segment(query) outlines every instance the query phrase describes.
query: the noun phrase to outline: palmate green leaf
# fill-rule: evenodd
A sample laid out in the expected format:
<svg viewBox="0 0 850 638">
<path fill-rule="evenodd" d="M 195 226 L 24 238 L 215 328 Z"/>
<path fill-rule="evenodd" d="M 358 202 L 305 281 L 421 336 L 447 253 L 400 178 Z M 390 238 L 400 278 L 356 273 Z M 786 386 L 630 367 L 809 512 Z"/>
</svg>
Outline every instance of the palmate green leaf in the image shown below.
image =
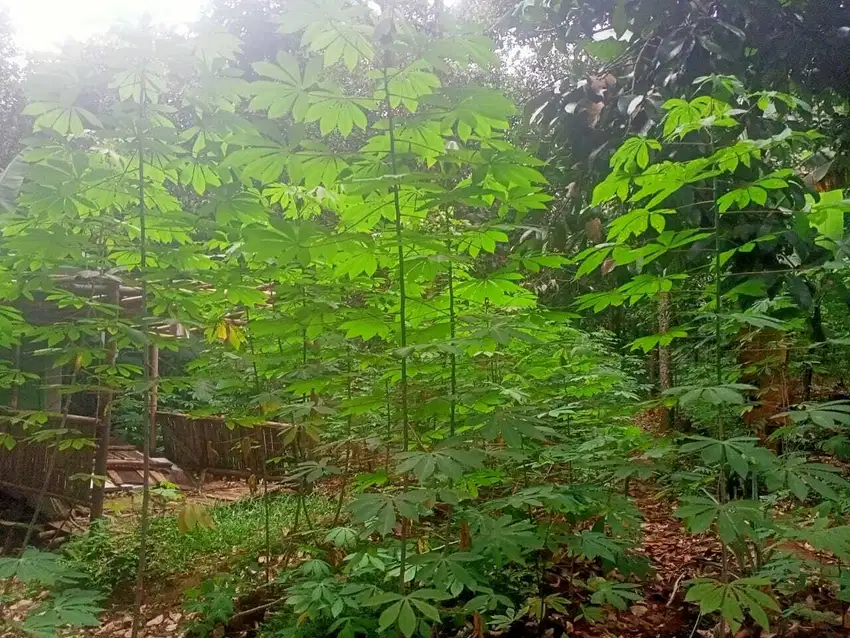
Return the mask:
<svg viewBox="0 0 850 638">
<path fill-rule="evenodd" d="M 488 556 L 499 565 L 512 561 L 521 564 L 525 564 L 525 556 L 540 548 L 543 543 L 542 538 L 537 534 L 534 526 L 528 520 L 516 520 L 507 514 L 496 519 L 488 516 L 483 515 L 474 521 L 473 548 L 473 553 L 480 555 Z"/>
<path fill-rule="evenodd" d="M 841 400 L 828 402 L 809 404 L 801 404 L 791 411 L 777 415 L 777 417 L 790 417 L 791 421 L 796 424 L 812 423 L 827 430 L 841 430 L 850 425 L 850 402 Z"/>
<path fill-rule="evenodd" d="M 103 596 L 99 592 L 77 589 L 66 589 L 45 600 L 32 610 L 23 623 L 24 630 L 29 634 L 42 638 L 55 638 L 58 634 L 58 629 L 71 627 L 97 627 L 100 623 L 98 615 L 102 610 L 101 604 Z"/>
<path fill-rule="evenodd" d="M 517 113 L 514 104 L 499 92 L 481 88 L 458 88 L 445 89 L 438 95 L 428 96 L 425 100 L 439 112 L 443 112 L 440 116 L 441 127 L 444 134 L 456 133 L 464 143 L 474 135 L 483 138 L 489 138 L 493 136 L 494 131 L 503 131 L 509 129 L 509 118 Z"/>
<path fill-rule="evenodd" d="M 850 560 L 850 526 L 846 525 L 829 527 L 833 524 L 829 519 L 822 517 L 814 520 L 810 525 L 802 526 L 793 526 L 783 530 L 783 535 L 810 545 L 817 551 L 829 552 L 844 561 Z"/>
<path fill-rule="evenodd" d="M 711 96 L 701 96 L 692 100 L 674 99 L 669 100 L 663 105 L 667 113 L 664 119 L 664 136 L 668 138 L 675 137 L 682 139 L 691 132 L 713 127 L 735 127 L 738 123 L 735 118 L 740 112 L 733 109 L 727 104 Z"/>
<path fill-rule="evenodd" d="M 416 522 L 427 510 L 425 504 L 430 495 L 426 490 L 416 489 L 395 494 L 383 493 L 369 493 L 360 495 L 348 506 L 352 513 L 352 518 L 355 523 L 366 524 L 367 528 L 375 531 L 383 536 L 390 534 L 397 521 L 397 515 Z"/>
<path fill-rule="evenodd" d="M 718 149 L 711 158 L 720 170 L 733 174 L 740 164 L 750 168 L 753 159 L 759 159 L 761 156 L 761 151 L 753 140 L 738 140 L 733 146 L 729 146 Z"/>
<path fill-rule="evenodd" d="M 402 121 L 395 126 L 395 151 L 398 156 L 413 156 L 421 158 L 429 168 L 433 166 L 438 159 L 446 153 L 446 140 L 438 122 L 417 119 L 408 121 Z M 390 152 L 390 138 L 388 133 L 373 135 L 360 150 L 367 160 L 376 163 L 386 159 Z M 381 130 L 386 128 L 384 121 L 379 121 L 374 124 L 373 128 Z"/>
<path fill-rule="evenodd" d="M 362 242 L 350 242 L 345 245 L 345 249 L 339 252 L 333 265 L 335 279 L 346 277 L 352 280 L 362 274 L 372 278 L 378 268 L 380 255 L 376 254 L 375 246 L 369 243 Z"/>
<path fill-rule="evenodd" d="M 460 480 L 465 470 L 483 467 L 484 453 L 478 450 L 445 449 L 428 452 L 422 451 L 403 452 L 396 457 L 401 461 L 395 470 L 400 473 L 412 472 L 420 483 L 424 483 L 436 473 L 451 480 Z"/>
<path fill-rule="evenodd" d="M 450 35 L 440 38 L 429 37 L 427 50 L 423 54 L 423 58 L 429 62 L 432 66 L 442 71 L 449 71 L 450 67 L 443 60 L 451 60 L 465 65 L 470 61 L 482 67 L 487 68 L 498 63 L 498 56 L 494 53 L 495 46 L 493 40 L 486 36 L 478 33 L 464 33 L 456 35 Z"/>
<path fill-rule="evenodd" d="M 755 501 L 737 500 L 720 503 L 711 498 L 701 497 L 688 497 L 682 499 L 682 503 L 675 512 L 675 516 L 683 519 L 692 533 L 702 533 L 708 530 L 714 524 L 723 543 L 729 543 L 742 539 L 748 535 L 753 525 L 762 522 L 764 518 L 760 503 Z"/>
<path fill-rule="evenodd" d="M 702 182 L 720 173 L 706 158 L 698 158 L 686 163 L 678 163 L 668 162 L 652 165 L 640 175 L 634 177 L 634 183 L 640 188 L 629 197 L 628 201 L 636 204 L 641 203 L 644 208 L 652 210 L 659 206 L 663 205 L 666 200 L 687 185 Z"/>
<path fill-rule="evenodd" d="M 716 386 L 701 386 L 691 385 L 674 387 L 664 393 L 677 398 L 680 405 L 685 406 L 703 401 L 713 405 L 742 405 L 746 402 L 742 393 L 757 390 L 754 387 L 746 384 L 730 383 Z"/>
<path fill-rule="evenodd" d="M 721 213 L 725 212 L 733 208 L 737 210 L 741 210 L 747 207 L 751 202 L 762 206 L 766 204 L 767 198 L 767 191 L 759 186 L 755 185 L 745 187 L 733 190 L 720 197 L 717 201 L 718 207 Z"/>
<path fill-rule="evenodd" d="M 304 119 L 309 122 L 319 121 L 321 135 L 325 136 L 330 135 L 335 129 L 344 137 L 349 136 L 355 126 L 361 129 L 365 129 L 368 123 L 364 108 L 368 109 L 373 103 L 368 100 L 322 91 L 317 91 L 312 94 L 313 103 L 309 106 Z"/>
<path fill-rule="evenodd" d="M 650 150 L 661 150 L 661 143 L 654 139 L 639 137 L 632 137 L 622 143 L 612 156 L 610 160 L 610 166 L 617 172 L 621 172 L 632 173 L 639 169 L 646 169 L 649 164 Z"/>
<path fill-rule="evenodd" d="M 483 154 L 488 177 L 506 189 L 515 188 L 531 188 L 538 184 L 543 184 L 547 182 L 545 177 L 536 167 L 527 164 L 531 158 L 524 154 L 518 155 L 512 152 L 500 152 L 494 155 Z M 477 173 L 473 173 L 473 180 L 476 181 Z M 483 183 L 487 185 L 488 181 Z"/>
<path fill-rule="evenodd" d="M 455 294 L 458 299 L 469 301 L 480 304 L 487 304 L 496 308 L 519 307 L 531 307 L 536 306 L 536 298 L 530 291 L 514 282 L 522 276 L 516 273 L 494 273 L 488 277 L 480 279 L 472 278 L 457 284 L 455 288 Z"/>
<path fill-rule="evenodd" d="M 411 564 L 418 565 L 417 576 L 422 582 L 431 583 L 441 591 L 448 591 L 453 596 L 459 596 L 465 588 L 471 592 L 480 590 L 482 576 L 473 569 L 472 563 L 482 560 L 481 556 L 468 552 L 460 552 L 446 553 L 430 552 L 425 554 L 419 554 L 411 557 Z M 429 618 L 436 620 L 433 616 L 423 612 Z"/>
<path fill-rule="evenodd" d="M 591 40 L 584 43 L 583 47 L 587 53 L 601 61 L 605 62 L 609 62 L 615 59 L 625 51 L 628 46 L 626 42 L 620 40 L 615 37 L 599 40 Z"/>
<path fill-rule="evenodd" d="M 659 293 L 672 291 L 674 286 L 674 282 L 687 279 L 689 275 L 681 274 L 666 274 L 657 276 L 645 273 L 635 276 L 629 281 L 618 288 L 617 292 L 624 295 L 628 295 L 629 305 L 633 305 L 645 297 L 654 297 Z"/>
<path fill-rule="evenodd" d="M 349 71 L 353 71 L 360 60 L 372 60 L 374 56 L 374 49 L 372 45 L 372 37 L 374 29 L 370 25 L 351 23 L 339 19 L 339 8 L 330 6 L 330 10 L 322 19 L 307 26 L 302 37 L 302 45 L 314 52 L 323 54 L 324 67 L 329 67 L 341 60 Z"/>
<path fill-rule="evenodd" d="M 501 437 L 507 446 L 518 449 L 522 447 L 524 439 L 542 442 L 554 436 L 555 432 L 541 421 L 513 415 L 506 411 L 496 410 L 491 416 L 488 422 L 477 431 L 485 440 L 492 441 Z"/>
<path fill-rule="evenodd" d="M 609 581 L 603 578 L 595 577 L 588 580 L 588 587 L 593 592 L 591 596 L 591 602 L 598 605 L 608 604 L 621 611 L 625 611 L 628 607 L 630 602 L 641 601 L 642 597 L 634 591 L 639 587 L 633 584 Z"/>
<path fill-rule="evenodd" d="M 328 531 L 324 540 L 327 543 L 332 543 L 334 546 L 342 548 L 351 548 L 356 545 L 358 538 L 357 530 L 347 527 L 337 527 Z"/>
<path fill-rule="evenodd" d="M 823 498 L 837 501 L 841 498 L 837 490 L 845 491 L 850 489 L 850 483 L 841 476 L 841 469 L 821 463 L 809 463 L 803 455 L 792 455 L 777 459 L 773 468 L 768 471 L 765 476 L 768 488 L 772 491 L 787 488 L 801 501 L 805 501 L 811 489 Z"/>
<path fill-rule="evenodd" d="M 193 160 L 185 162 L 180 172 L 180 181 L 181 185 L 191 185 L 198 195 L 203 195 L 209 186 L 217 187 L 221 185 L 221 179 L 212 166 Z"/>
<path fill-rule="evenodd" d="M 346 321 L 340 324 L 340 328 L 346 331 L 345 336 L 348 339 L 360 338 L 367 341 L 375 337 L 385 339 L 389 336 L 392 326 L 384 317 L 376 314 L 362 314 L 356 318 Z"/>
<path fill-rule="evenodd" d="M 119 71 L 112 77 L 108 88 L 116 90 L 121 100 L 131 100 L 136 103 L 140 103 L 143 91 L 146 101 L 154 104 L 158 102 L 161 94 L 168 92 L 168 85 L 167 78 L 168 70 L 165 64 L 159 60 L 150 60 L 142 69 L 139 65 L 135 65 L 131 68 Z"/>
<path fill-rule="evenodd" d="M 237 61 L 237 54 L 242 52 L 241 41 L 224 27 L 213 27 L 197 34 L 192 40 L 192 48 L 196 57 L 211 66 L 216 60 L 225 59 L 231 61 Z"/>
<path fill-rule="evenodd" d="M 665 230 L 666 222 L 665 215 L 670 215 L 676 212 L 668 209 L 653 210 L 639 209 L 625 214 L 614 220 L 609 227 L 608 240 L 621 244 L 633 236 L 637 237 L 645 233 L 651 227 L 660 234 Z"/>
<path fill-rule="evenodd" d="M 248 107 L 253 110 L 266 111 L 269 118 L 274 119 L 290 114 L 295 121 L 304 121 L 313 100 L 310 91 L 319 79 L 322 67 L 320 58 L 310 58 L 302 72 L 298 59 L 284 52 L 279 52 L 275 63 L 265 61 L 255 62 L 252 66 L 259 75 L 271 79 L 267 81 L 256 81 L 251 83 L 249 90 L 253 96 Z"/>
<path fill-rule="evenodd" d="M 571 554 L 589 560 L 593 560 L 599 558 L 615 563 L 623 553 L 623 549 L 622 544 L 603 533 L 590 530 L 584 530 L 577 534 L 573 535 L 567 537 L 567 545 Z"/>
<path fill-rule="evenodd" d="M 87 125 L 93 128 L 102 128 L 102 124 L 97 116 L 85 109 L 76 105 L 46 102 L 33 102 L 24 107 L 23 114 L 34 116 L 33 130 L 52 129 L 62 135 L 79 135 L 83 133 Z"/>
<path fill-rule="evenodd" d="M 610 244 L 601 244 L 587 249 L 579 253 L 573 260 L 580 263 L 575 275 L 575 279 L 579 279 L 583 276 L 591 273 L 604 263 L 610 256 L 615 247 Z"/>
<path fill-rule="evenodd" d="M 286 158 L 288 167 L 292 181 L 297 184 L 303 182 L 305 188 L 312 189 L 320 185 L 333 186 L 340 174 L 348 168 L 348 164 L 343 157 L 328 150 L 327 146 L 319 142 L 304 142 L 301 149 Z"/>
<path fill-rule="evenodd" d="M 465 232 L 460 238 L 457 245 L 457 249 L 461 251 L 467 251 L 473 259 L 478 256 L 481 250 L 491 254 L 495 252 L 497 243 L 504 243 L 510 241 L 508 236 L 502 229 L 491 227 L 482 227 Z"/>
<path fill-rule="evenodd" d="M 630 344 L 630 349 L 634 351 L 639 349 L 646 353 L 656 347 L 665 347 L 670 345 L 675 339 L 688 337 L 688 332 L 682 329 L 674 328 L 666 332 L 647 336 L 637 339 Z"/>
<path fill-rule="evenodd" d="M 592 197 L 592 206 L 598 206 L 609 201 L 616 197 L 623 201 L 628 200 L 632 179 L 627 175 L 617 171 L 613 171 L 601 182 L 594 187 Z"/>
<path fill-rule="evenodd" d="M 723 440 L 696 435 L 689 437 L 691 441 L 681 446 L 680 451 L 684 454 L 698 452 L 705 463 L 709 465 L 728 463 L 732 470 L 743 478 L 747 477 L 751 465 L 767 465 L 773 462 L 773 455 L 769 450 L 755 446 L 758 440 L 752 437 L 735 437 Z"/>
<path fill-rule="evenodd" d="M 296 262 L 303 266 L 310 264 L 312 257 L 312 248 L 316 244 L 323 234 L 319 226 L 305 220 L 298 221 L 278 220 L 273 220 L 273 225 L 265 226 L 253 226 L 243 229 L 244 251 L 261 260 L 274 259 L 280 264 L 287 264 L 291 262 Z"/>
<path fill-rule="evenodd" d="M 850 211 L 850 199 L 844 198 L 844 191 L 840 189 L 820 193 L 817 201 L 810 195 L 806 196 L 808 215 L 808 222 L 811 227 L 816 229 L 824 238 L 818 242 L 822 245 L 828 245 L 832 242 L 839 242 L 844 236 L 844 224 L 845 214 Z"/>
<path fill-rule="evenodd" d="M 578 298 L 577 310 L 583 310 L 592 309 L 594 313 L 598 313 L 612 306 L 616 307 L 621 306 L 626 302 L 627 297 L 616 289 L 611 291 L 607 291 L 595 293 L 590 293 L 582 295 Z"/>
<path fill-rule="evenodd" d="M 0 580 L 14 578 L 27 585 L 39 584 L 50 587 L 63 583 L 73 583 L 85 577 L 84 575 L 71 569 L 62 561 L 60 556 L 51 552 L 45 552 L 32 548 L 27 548 L 19 558 L 0 557 Z"/>
<path fill-rule="evenodd" d="M 406 638 L 410 638 L 415 632 L 419 622 L 415 609 L 419 610 L 422 615 L 436 622 L 440 620 L 439 611 L 426 600 L 446 600 L 450 598 L 449 594 L 433 589 L 417 589 L 406 595 L 399 594 L 392 592 L 385 592 L 369 599 L 366 604 L 372 606 L 377 606 L 392 602 L 379 616 L 379 626 L 381 630 L 386 630 L 395 625 Z"/>
<path fill-rule="evenodd" d="M 220 164 L 220 169 L 232 169 L 244 183 L 251 184 L 251 180 L 256 180 L 263 184 L 277 183 L 288 164 L 290 151 L 287 147 L 265 138 L 259 138 L 239 139 L 243 147 L 228 154 Z"/>
<path fill-rule="evenodd" d="M 593 497 L 580 489 L 546 485 L 525 488 L 505 497 L 491 500 L 482 506 L 482 510 L 487 512 L 503 510 L 512 508 L 526 513 L 529 508 L 538 508 L 543 507 L 554 512 L 583 516 L 589 512 L 599 510 L 599 504 Z"/>
<path fill-rule="evenodd" d="M 764 630 L 769 631 L 769 620 L 767 611 L 781 612 L 780 608 L 774 599 L 761 589 L 771 585 L 769 579 L 752 577 L 739 579 L 728 583 L 709 578 L 699 578 L 689 582 L 689 587 L 685 601 L 699 604 L 701 614 L 708 615 L 719 611 L 733 632 L 739 629 L 744 619 L 744 609 Z"/>
<path fill-rule="evenodd" d="M 231 224 L 240 226 L 264 222 L 268 216 L 267 208 L 260 197 L 253 193 L 239 193 L 228 196 L 224 195 L 217 197 L 215 204 L 215 218 L 217 223 L 224 227 L 230 226 Z"/>
<path fill-rule="evenodd" d="M 419 60 L 401 69 L 387 68 L 390 107 L 395 108 L 402 105 L 412 113 L 418 110 L 420 100 L 424 97 L 433 93 L 441 84 L 439 78 L 428 70 L 430 66 L 423 60 Z M 381 83 L 375 93 L 375 99 L 383 103 L 387 97 L 383 84 L 383 71 L 375 71 L 369 74 Z"/>
</svg>

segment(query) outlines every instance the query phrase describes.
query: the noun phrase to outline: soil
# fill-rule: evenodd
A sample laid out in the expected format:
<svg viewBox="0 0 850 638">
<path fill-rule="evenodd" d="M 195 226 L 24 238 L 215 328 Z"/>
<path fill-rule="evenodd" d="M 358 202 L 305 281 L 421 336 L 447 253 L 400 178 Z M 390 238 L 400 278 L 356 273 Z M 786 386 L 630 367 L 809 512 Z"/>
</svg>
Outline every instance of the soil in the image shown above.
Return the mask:
<svg viewBox="0 0 850 638">
<path fill-rule="evenodd" d="M 686 582 L 694 577 L 717 574 L 720 563 L 720 544 L 708 535 L 691 536 L 674 516 L 675 503 L 671 497 L 652 485 L 637 485 L 631 493 L 643 515 L 642 540 L 636 552 L 646 557 L 653 571 L 642 591 L 644 598 L 621 613 L 611 609 L 605 620 L 593 624 L 585 622 L 572 623 L 554 613 L 544 624 L 542 634 L 538 626 L 516 627 L 505 633 L 477 633 L 472 625 L 460 631 L 458 637 L 504 636 L 541 636 L 551 638 L 711 638 L 716 628 L 698 615 L 696 607 L 684 601 Z M 182 591 L 198 584 L 199 576 L 190 574 L 163 584 L 151 592 L 142 609 L 144 626 L 139 638 L 168 638 L 182 635 L 180 625 L 186 620 L 181 607 Z M 834 607 L 833 624 L 810 621 L 786 621 L 771 634 L 756 628 L 744 627 L 733 638 L 829 638 L 850 635 L 850 613 L 844 614 L 841 605 L 820 595 L 816 604 L 810 595 L 803 603 L 819 609 Z M 132 619 L 130 601 L 123 601 L 105 612 L 102 627 L 78 634 L 87 638 L 129 638 Z M 206 491 L 202 499 L 215 498 L 214 494 L 219 490 L 222 500 L 232 500 L 247 495 L 247 489 L 231 484 L 223 484 Z M 23 615 L 37 600 L 18 602 L 12 610 L 13 615 Z M 254 635 L 242 625 L 238 631 L 221 633 L 217 638 Z"/>
</svg>

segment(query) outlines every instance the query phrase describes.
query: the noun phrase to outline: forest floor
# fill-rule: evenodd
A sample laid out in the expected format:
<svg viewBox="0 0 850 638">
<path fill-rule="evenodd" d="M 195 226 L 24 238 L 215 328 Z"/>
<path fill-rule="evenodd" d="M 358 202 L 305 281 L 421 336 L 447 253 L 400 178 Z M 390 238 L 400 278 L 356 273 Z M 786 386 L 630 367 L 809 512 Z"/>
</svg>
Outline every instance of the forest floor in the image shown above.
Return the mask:
<svg viewBox="0 0 850 638">
<path fill-rule="evenodd" d="M 542 634 L 549 638 L 711 638 L 714 630 L 705 619 L 701 619 L 695 606 L 684 601 L 685 584 L 690 578 L 718 572 L 720 562 L 720 544 L 712 537 L 689 535 L 679 520 L 673 514 L 676 504 L 672 496 L 653 484 L 639 484 L 632 489 L 632 495 L 643 516 L 642 539 L 637 551 L 649 561 L 652 571 L 643 590 L 644 599 L 619 612 L 613 610 L 604 621 L 593 624 L 582 622 L 573 624 L 563 619 L 558 620 L 556 629 L 549 628 Z M 152 584 L 142 608 L 144 627 L 140 638 L 169 638 L 181 636 L 187 617 L 182 607 L 184 590 L 199 584 L 207 575 L 202 568 Z M 768 633 L 744 628 L 736 633 L 734 638 L 827 638 L 850 635 L 850 627 L 844 629 L 811 621 L 785 622 L 781 633 Z M 132 607 L 129 595 L 114 601 L 104 614 L 102 627 L 77 634 L 86 638 L 127 638 L 131 635 Z M 225 632 L 223 627 L 213 636 L 251 637 L 255 632 L 243 628 Z M 11 613 L 23 615 L 38 600 L 18 602 Z M 226 491 L 225 500 L 248 496 L 238 486 Z M 530 627 L 526 630 L 507 632 L 509 636 L 540 635 L 536 629 Z M 475 635 L 462 631 L 459 635 Z"/>
<path fill-rule="evenodd" d="M 674 503 L 654 486 L 640 484 L 632 493 L 644 517 L 642 525 L 643 538 L 638 551 L 648 559 L 653 570 L 650 582 L 644 589 L 645 599 L 623 612 L 612 613 L 605 621 L 596 624 L 578 623 L 574 626 L 564 622 L 566 632 L 557 634 L 546 632 L 546 636 L 561 635 L 577 638 L 685 638 L 708 635 L 693 627 L 698 620 L 694 606 L 684 602 L 683 583 L 719 561 L 719 545 L 709 538 L 688 536 L 679 520 L 673 517 Z M 205 575 L 194 572 L 151 587 L 143 607 L 144 627 L 141 638 L 170 638 L 181 635 L 180 629 L 187 617 L 181 606 L 184 589 L 198 584 Z M 127 638 L 131 635 L 132 607 L 129 600 L 116 601 L 105 613 L 101 627 L 78 634 L 87 638 Z M 12 612 L 23 614 L 28 606 L 25 600 Z M 248 634 L 243 630 L 237 633 L 220 634 L 235 636 Z"/>
<path fill-rule="evenodd" d="M 681 522 L 673 516 L 674 503 L 654 486 L 640 485 L 634 491 L 633 496 L 644 518 L 642 524 L 642 540 L 637 551 L 649 560 L 653 572 L 644 590 L 644 600 L 630 606 L 628 611 L 613 613 L 603 622 L 574 628 L 570 635 L 576 638 L 677 638 L 690 636 L 698 619 L 695 606 L 684 602 L 684 582 L 702 573 L 706 567 L 719 562 L 720 546 L 714 539 L 688 535 Z"/>
</svg>

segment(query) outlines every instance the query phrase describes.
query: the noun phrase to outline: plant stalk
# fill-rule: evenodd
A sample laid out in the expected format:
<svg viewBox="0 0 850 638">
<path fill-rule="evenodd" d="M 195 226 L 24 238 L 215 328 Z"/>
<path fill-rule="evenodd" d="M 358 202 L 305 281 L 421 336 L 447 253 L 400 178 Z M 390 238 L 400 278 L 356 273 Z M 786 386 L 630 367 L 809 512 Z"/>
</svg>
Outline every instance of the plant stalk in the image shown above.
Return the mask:
<svg viewBox="0 0 850 638">
<path fill-rule="evenodd" d="M 146 407 L 147 418 L 143 420 L 143 483 L 142 504 L 139 535 L 140 539 L 131 638 L 138 638 L 141 627 L 141 611 L 144 595 L 144 574 L 146 567 L 150 501 L 150 466 L 151 446 L 150 435 L 155 425 L 150 421 L 155 418 L 155 413 L 150 408 L 151 393 L 150 388 L 151 373 L 150 366 L 150 350 L 146 342 L 143 348 L 143 402 Z M 144 145 L 143 129 L 146 117 L 146 90 L 145 66 L 141 65 L 139 79 L 140 85 L 137 133 L 139 170 L 138 176 L 139 196 L 139 229 L 140 251 L 141 307 L 143 333 L 148 336 L 147 324 L 148 298 L 147 282 L 145 278 L 147 265 L 145 180 Z"/>
</svg>

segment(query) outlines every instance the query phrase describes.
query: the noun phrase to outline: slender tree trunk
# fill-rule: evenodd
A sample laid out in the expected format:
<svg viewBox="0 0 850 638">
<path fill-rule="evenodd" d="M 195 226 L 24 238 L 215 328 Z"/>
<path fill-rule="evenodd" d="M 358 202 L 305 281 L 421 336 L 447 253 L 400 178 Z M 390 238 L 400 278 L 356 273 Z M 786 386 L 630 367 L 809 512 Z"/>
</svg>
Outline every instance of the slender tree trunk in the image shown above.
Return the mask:
<svg viewBox="0 0 850 638">
<path fill-rule="evenodd" d="M 107 476 L 107 467 L 111 433 L 112 407 L 114 392 L 109 388 L 100 393 L 98 400 L 97 421 L 97 443 L 94 472 L 96 477 L 93 488 L 90 507 L 90 520 L 94 521 L 102 517 L 105 491 L 105 483 Z M 113 367 L 117 359 L 117 338 L 113 335 L 105 334 L 106 344 L 106 362 L 109 367 Z M 110 290 L 109 302 L 115 306 L 118 313 L 120 305 L 120 294 L 119 285 L 114 285 Z"/>
<path fill-rule="evenodd" d="M 157 431 L 156 418 L 158 407 L 159 360 L 159 347 L 155 344 L 150 345 L 150 370 L 151 382 L 149 406 L 150 412 L 149 418 L 150 422 L 150 449 L 155 452 L 157 443 Z"/>
<path fill-rule="evenodd" d="M 131 638 L 138 638 L 142 629 L 142 607 L 144 596 L 150 504 L 150 481 L 151 433 L 154 427 L 151 421 L 155 416 L 156 412 L 151 402 L 151 350 L 147 343 L 142 347 L 143 400 L 146 418 L 143 423 L 143 473 L 142 500 L 139 531 L 139 547 L 135 589 L 133 618 L 131 630 Z M 146 88 L 145 69 L 142 65 L 139 76 L 140 89 L 139 100 L 139 114 L 137 128 L 138 156 L 139 167 L 138 176 L 139 200 L 139 228 L 141 292 L 141 327 L 145 336 L 149 338 L 148 321 L 148 284 L 145 278 L 147 267 L 147 240 L 145 186 L 145 165 L 143 129 L 146 124 Z"/>
<path fill-rule="evenodd" d="M 667 345 L 659 345 L 658 352 L 658 372 L 659 390 L 662 395 L 672 387 L 671 348 Z M 671 308 L 669 292 L 661 292 L 659 296 L 658 317 L 658 324 L 659 334 L 665 334 L 670 331 L 671 323 Z M 674 418 L 673 410 L 665 407 L 661 411 L 660 427 L 664 430 L 672 429 Z"/>
<path fill-rule="evenodd" d="M 826 337 L 823 325 L 820 303 L 816 302 L 811 316 L 809 319 L 811 333 L 811 337 L 814 343 L 820 343 L 826 340 Z M 811 400 L 813 379 L 813 369 L 810 363 L 807 362 L 804 367 L 803 376 L 803 400 L 807 401 Z"/>
<path fill-rule="evenodd" d="M 11 409 L 17 410 L 19 406 L 19 386 L 16 384 L 12 386 L 10 394 L 10 400 L 9 404 Z M 14 346 L 14 366 L 16 370 L 20 371 L 21 363 L 21 346 L 20 343 Z"/>
<path fill-rule="evenodd" d="M 400 391 L 402 427 L 402 451 L 407 452 L 409 448 L 408 375 L 408 367 L 406 311 L 405 262 L 402 227 L 402 217 L 398 185 L 393 185 L 393 199 L 395 211 L 395 232 L 399 289 L 399 342 L 401 349 Z M 395 136 L 393 112 L 390 102 L 389 76 L 388 72 L 389 52 L 383 70 L 383 81 L 388 124 L 389 152 L 393 174 L 398 174 L 395 144 Z M 405 591 L 405 580 L 407 561 L 408 520 L 401 518 L 400 551 L 399 592 L 403 595 Z M 403 479 L 403 488 L 407 488 L 407 480 Z"/>
</svg>

